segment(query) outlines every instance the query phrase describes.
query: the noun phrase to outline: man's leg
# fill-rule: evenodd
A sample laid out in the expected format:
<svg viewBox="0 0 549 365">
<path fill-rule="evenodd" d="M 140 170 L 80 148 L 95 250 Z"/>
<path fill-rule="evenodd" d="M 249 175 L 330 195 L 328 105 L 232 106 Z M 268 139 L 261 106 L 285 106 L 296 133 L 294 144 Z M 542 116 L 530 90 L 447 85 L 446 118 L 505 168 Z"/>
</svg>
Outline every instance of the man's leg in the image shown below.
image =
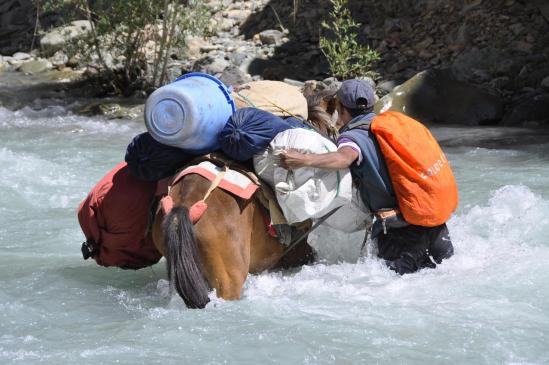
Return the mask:
<svg viewBox="0 0 549 365">
<path fill-rule="evenodd" d="M 450 258 L 454 254 L 454 250 L 449 233 L 448 229 L 445 223 L 441 225 L 433 228 L 430 233 L 430 240 L 429 253 L 437 264 L 439 264 L 445 259 Z"/>
<path fill-rule="evenodd" d="M 429 259 L 428 250 L 430 242 L 429 237 L 428 230 L 424 227 L 410 225 L 402 228 L 394 228 L 389 230 L 386 234 L 382 233 L 377 237 L 378 253 L 379 257 L 385 259 L 388 267 L 401 275 L 415 272 L 425 267 L 429 267 L 433 268 L 437 266 Z"/>
</svg>

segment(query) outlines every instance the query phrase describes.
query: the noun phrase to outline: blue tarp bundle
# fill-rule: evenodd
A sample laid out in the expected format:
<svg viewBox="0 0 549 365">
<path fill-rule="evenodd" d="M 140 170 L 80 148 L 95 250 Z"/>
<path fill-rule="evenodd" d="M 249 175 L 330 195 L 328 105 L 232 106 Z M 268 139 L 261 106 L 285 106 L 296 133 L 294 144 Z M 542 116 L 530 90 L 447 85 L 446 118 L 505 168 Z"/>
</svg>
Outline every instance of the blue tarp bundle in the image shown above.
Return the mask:
<svg viewBox="0 0 549 365">
<path fill-rule="evenodd" d="M 303 123 L 295 118 L 289 118 L 285 120 L 268 112 L 254 108 L 244 108 L 236 111 L 229 119 L 226 125 L 219 135 L 219 142 L 224 153 L 233 159 L 239 161 L 243 161 L 251 159 L 253 155 L 259 152 L 268 146 L 268 145 L 277 134 L 291 128 L 298 128 L 303 127 Z"/>
<path fill-rule="evenodd" d="M 158 142 L 147 132 L 135 136 L 128 146 L 126 151 L 125 160 L 129 167 L 131 173 L 140 180 L 152 182 L 157 181 L 174 174 L 177 169 L 183 166 L 195 157 L 178 148 L 162 144 Z"/>
</svg>

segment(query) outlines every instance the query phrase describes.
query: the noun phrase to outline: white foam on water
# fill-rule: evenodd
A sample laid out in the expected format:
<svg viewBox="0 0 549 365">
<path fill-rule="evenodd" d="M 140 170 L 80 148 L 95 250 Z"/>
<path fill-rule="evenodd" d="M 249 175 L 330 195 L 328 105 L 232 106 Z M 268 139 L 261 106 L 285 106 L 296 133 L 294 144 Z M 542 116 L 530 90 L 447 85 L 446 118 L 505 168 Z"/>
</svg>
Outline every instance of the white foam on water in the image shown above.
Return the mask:
<svg viewBox="0 0 549 365">
<path fill-rule="evenodd" d="M 36 111 L 28 106 L 16 111 L 11 111 L 5 108 L 0 107 L 0 130 L 23 129 L 27 129 L 27 132 L 33 129 L 39 129 L 45 132 L 49 130 L 58 130 L 73 133 L 125 133 L 131 131 L 136 123 L 125 120 L 109 120 L 104 117 L 93 117 L 93 118 L 75 115 L 66 108 L 59 106 L 50 106 Z"/>
<path fill-rule="evenodd" d="M 321 262 L 300 269 L 249 276 L 239 301 L 224 301 L 211 292 L 211 301 L 204 310 L 190 310 L 169 287 L 163 261 L 152 270 L 129 271 L 103 268 L 80 258 L 79 247 L 83 237 L 75 216 L 76 207 L 92 186 L 123 157 L 126 144 L 145 127 L 137 123 L 76 116 L 61 108 L 13 112 L 0 108 L 0 240 L 0 364 L 125 363 L 129 364 L 172 363 L 298 363 L 307 364 L 360 363 L 549 363 L 549 308 L 549 194 L 547 160 L 542 147 L 530 145 L 515 149 L 454 148 L 447 152 L 459 183 L 462 203 L 449 225 L 456 253 L 437 268 L 401 277 L 386 268 L 382 261 L 372 256 L 357 261 L 363 234 L 348 235 L 318 230 L 313 243 L 320 253 Z"/>
<path fill-rule="evenodd" d="M 549 258 L 549 202 L 540 197 L 524 186 L 506 186 L 496 190 L 487 205 L 475 206 L 463 215 L 454 216 L 448 223 L 456 255 L 439 266 L 437 270 L 423 270 L 419 274 L 400 277 L 392 273 L 382 265 L 380 260 L 369 258 L 354 264 L 325 265 L 319 264 L 307 267 L 292 275 L 276 273 L 251 276 L 246 286 L 245 294 L 246 298 L 288 296 L 312 295 L 341 296 L 362 296 L 379 288 L 382 282 L 390 293 L 396 287 L 416 285 L 419 280 L 423 286 L 427 280 L 437 281 L 461 275 L 470 275 L 473 269 L 484 275 L 499 275 L 507 273 L 515 268 L 521 272 L 530 267 L 542 266 Z M 336 252 L 324 252 L 328 257 L 338 257 L 341 249 L 339 242 L 346 242 L 346 235 L 339 234 L 339 240 L 333 242 L 331 249 Z M 377 288 L 369 287 L 370 282 L 374 284 Z M 355 246 L 352 251 L 357 252 Z"/>
</svg>

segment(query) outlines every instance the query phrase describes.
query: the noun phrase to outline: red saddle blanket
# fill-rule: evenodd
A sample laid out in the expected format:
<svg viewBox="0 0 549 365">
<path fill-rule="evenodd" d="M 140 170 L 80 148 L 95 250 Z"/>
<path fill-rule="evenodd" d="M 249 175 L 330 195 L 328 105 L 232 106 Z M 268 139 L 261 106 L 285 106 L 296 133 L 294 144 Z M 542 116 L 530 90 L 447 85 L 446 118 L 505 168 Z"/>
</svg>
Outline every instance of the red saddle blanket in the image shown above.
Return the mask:
<svg viewBox="0 0 549 365">
<path fill-rule="evenodd" d="M 245 200 L 250 199 L 257 190 L 260 187 L 244 174 L 234 170 L 228 169 L 218 186 L 218 187 L 231 193 Z M 172 182 L 173 186 L 185 176 L 191 174 L 197 174 L 213 182 L 218 174 L 223 171 L 223 168 L 216 165 L 209 161 L 203 161 L 196 165 L 190 166 L 178 173 Z"/>
</svg>

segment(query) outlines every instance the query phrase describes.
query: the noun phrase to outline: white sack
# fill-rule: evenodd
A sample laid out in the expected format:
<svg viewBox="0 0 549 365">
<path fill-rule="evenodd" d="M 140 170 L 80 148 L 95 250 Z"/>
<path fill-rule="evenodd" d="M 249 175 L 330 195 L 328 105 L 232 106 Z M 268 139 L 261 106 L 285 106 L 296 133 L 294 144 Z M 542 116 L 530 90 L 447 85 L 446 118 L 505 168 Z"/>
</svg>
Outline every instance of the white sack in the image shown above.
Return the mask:
<svg viewBox="0 0 549 365">
<path fill-rule="evenodd" d="M 328 139 L 313 131 L 304 129 L 291 129 L 280 133 L 274 138 L 267 149 L 254 156 L 254 167 L 257 174 L 273 188 L 278 202 L 289 224 L 294 224 L 310 219 L 314 220 L 320 218 L 335 208 L 344 205 L 335 214 L 325 221 L 326 225 L 345 232 L 354 232 L 365 228 L 369 216 L 353 187 L 351 174 L 348 168 L 337 171 L 305 167 L 293 171 L 289 171 L 279 166 L 280 159 L 278 154 L 284 150 L 293 149 L 303 153 L 323 153 L 336 151 L 337 147 Z"/>
</svg>

